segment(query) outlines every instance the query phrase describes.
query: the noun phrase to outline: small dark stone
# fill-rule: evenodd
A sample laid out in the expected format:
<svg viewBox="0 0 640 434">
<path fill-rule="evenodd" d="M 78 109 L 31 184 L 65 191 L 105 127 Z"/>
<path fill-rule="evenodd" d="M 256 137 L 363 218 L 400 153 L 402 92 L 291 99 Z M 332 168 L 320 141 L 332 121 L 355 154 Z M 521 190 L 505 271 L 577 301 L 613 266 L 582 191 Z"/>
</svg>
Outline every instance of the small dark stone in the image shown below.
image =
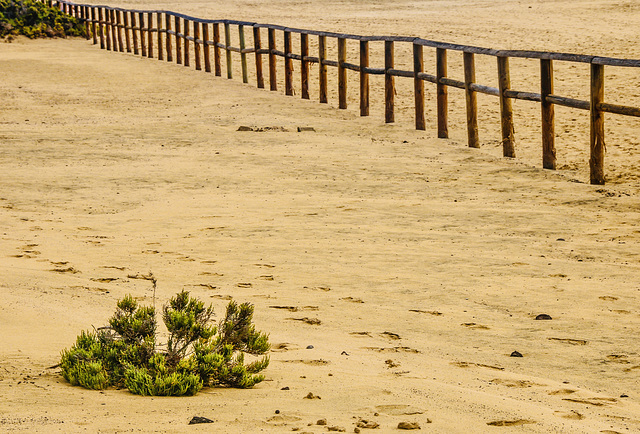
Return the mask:
<svg viewBox="0 0 640 434">
<path fill-rule="evenodd" d="M 280 414 L 280 410 L 275 410 L 275 414 Z"/>
<path fill-rule="evenodd" d="M 626 394 L 622 394 L 621 393 L 620 398 L 626 398 L 629 396 Z"/>
<path fill-rule="evenodd" d="M 558 238 L 557 241 L 567 241 L 563 238 Z"/>
<path fill-rule="evenodd" d="M 540 314 L 535 317 L 535 320 L 552 320 L 552 317 L 550 315 L 546 314 Z"/>
<path fill-rule="evenodd" d="M 314 349 L 314 346 L 313 345 L 309 345 L 305 348 L 308 349 Z"/>
<path fill-rule="evenodd" d="M 299 132 L 315 132 L 315 129 L 312 127 L 298 127 L 297 130 Z"/>
<path fill-rule="evenodd" d="M 281 388 L 281 390 L 290 390 L 289 386 L 284 386 L 286 387 Z"/>
<path fill-rule="evenodd" d="M 253 131 L 255 130 L 251 127 L 247 126 L 241 126 L 236 130 L 239 131 Z"/>
<path fill-rule="evenodd" d="M 196 424 L 211 423 L 215 422 L 213 420 L 203 417 L 198 416 L 194 416 L 190 421 L 189 424 Z"/>
<path fill-rule="evenodd" d="M 516 351 L 513 351 L 510 355 L 510 357 L 523 357 L 523 356 L 520 352 Z"/>
<path fill-rule="evenodd" d="M 349 355 L 346 351 L 342 351 L 341 354 L 342 355 L 344 355 L 349 356 Z"/>
</svg>

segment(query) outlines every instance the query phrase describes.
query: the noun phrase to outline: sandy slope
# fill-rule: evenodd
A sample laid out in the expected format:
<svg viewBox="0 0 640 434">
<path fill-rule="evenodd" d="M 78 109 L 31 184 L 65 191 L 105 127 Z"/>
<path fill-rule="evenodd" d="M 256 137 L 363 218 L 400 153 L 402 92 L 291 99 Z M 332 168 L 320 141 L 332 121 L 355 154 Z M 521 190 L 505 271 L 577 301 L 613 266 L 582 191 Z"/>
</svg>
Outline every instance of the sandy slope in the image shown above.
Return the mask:
<svg viewBox="0 0 640 434">
<path fill-rule="evenodd" d="M 352 432 L 360 418 L 378 422 L 382 432 L 392 432 L 400 421 L 415 421 L 431 432 L 633 432 L 640 429 L 637 371 L 640 366 L 636 329 L 640 323 L 638 269 L 638 187 L 629 178 L 603 188 L 586 185 L 580 171 L 543 172 L 524 159 L 501 160 L 492 149 L 470 150 L 459 141 L 435 139 L 433 131 L 415 132 L 409 123 L 383 126 L 378 116 L 362 120 L 355 112 L 286 97 L 174 65 L 96 49 L 85 41 L 25 41 L 1 45 L 0 174 L 0 430 L 55 432 L 171 431 L 262 432 L 327 432 L 318 419 Z M 258 327 L 269 332 L 274 346 L 266 381 L 252 390 L 211 389 L 191 398 L 142 398 L 120 391 L 94 392 L 68 386 L 53 368 L 62 349 L 71 345 L 80 330 L 104 324 L 118 299 L 129 292 L 151 304 L 150 284 L 127 276 L 150 271 L 159 278 L 158 305 L 183 288 L 223 309 L 228 298 L 255 303 Z M 195 414 L 216 420 L 213 426 L 187 426 Z M 240 125 L 279 128 L 266 132 L 236 132 Z M 514 423 L 512 428 L 487 425 L 501 420 Z M 317 132 L 297 133 L 298 126 L 313 126 Z M 551 321 L 533 320 L 541 312 L 553 316 Z M 321 325 L 307 325 L 301 318 L 320 319 Z M 304 399 L 310 391 L 322 399 Z M 524 358 L 508 357 L 516 349 Z"/>
</svg>

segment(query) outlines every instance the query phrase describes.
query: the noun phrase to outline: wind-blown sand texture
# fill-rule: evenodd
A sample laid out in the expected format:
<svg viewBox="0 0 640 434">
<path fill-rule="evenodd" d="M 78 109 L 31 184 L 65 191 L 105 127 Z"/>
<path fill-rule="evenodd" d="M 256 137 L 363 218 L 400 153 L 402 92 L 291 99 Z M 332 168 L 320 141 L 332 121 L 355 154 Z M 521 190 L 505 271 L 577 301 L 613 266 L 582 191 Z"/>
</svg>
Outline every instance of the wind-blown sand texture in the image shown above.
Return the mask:
<svg viewBox="0 0 640 434">
<path fill-rule="evenodd" d="M 338 111 L 335 96 L 327 106 L 282 95 L 164 62 L 100 50 L 85 40 L 20 41 L 0 45 L 0 168 L 0 431 L 55 432 L 324 432 L 335 426 L 352 433 L 362 419 L 380 424 L 379 432 L 394 432 L 400 422 L 418 422 L 424 431 L 444 433 L 507 432 L 618 433 L 640 431 L 638 330 L 640 317 L 638 198 L 639 120 L 608 115 L 607 186 L 587 185 L 588 114 L 567 109 L 555 110 L 568 124 L 557 128 L 559 163 L 567 166 L 555 172 L 540 169 L 539 104 L 515 104 L 518 159 L 500 158 L 498 117 L 480 118 L 482 150 L 466 148 L 462 102 L 452 108 L 451 140 L 436 139 L 433 117 L 425 133 L 412 130 L 410 97 L 396 125 L 384 125 L 381 106 L 368 118 L 359 118 L 355 92 L 348 111 Z M 129 292 L 145 303 L 153 303 L 150 282 L 132 277 L 151 271 L 158 277 L 157 307 L 183 288 L 214 304 L 219 315 L 230 298 L 255 303 L 257 327 L 270 333 L 273 350 L 266 381 L 251 390 L 209 389 L 191 398 L 148 398 L 118 390 L 92 391 L 69 386 L 52 367 L 81 330 L 104 325 L 119 299 Z M 308 28 L 368 34 L 403 34 L 497 48 L 541 49 L 640 58 L 635 38 L 640 15 L 634 2 L 277 2 L 268 3 L 122 3 L 118 6 L 168 9 L 203 17 L 243 19 Z M 611 69 L 614 89 L 627 89 L 616 102 L 638 105 L 637 72 Z M 556 85 L 588 92 L 587 67 Z M 214 419 L 213 425 L 187 425 L 193 415 Z M 485 107 L 496 107 L 497 99 L 486 96 Z M 236 131 L 244 125 L 267 131 Z M 538 314 L 549 314 L 553 320 L 534 320 Z M 316 132 L 297 132 L 297 127 L 313 127 Z M 435 90 L 426 84 L 428 104 Z M 535 92 L 536 75 L 526 78 Z"/>
</svg>

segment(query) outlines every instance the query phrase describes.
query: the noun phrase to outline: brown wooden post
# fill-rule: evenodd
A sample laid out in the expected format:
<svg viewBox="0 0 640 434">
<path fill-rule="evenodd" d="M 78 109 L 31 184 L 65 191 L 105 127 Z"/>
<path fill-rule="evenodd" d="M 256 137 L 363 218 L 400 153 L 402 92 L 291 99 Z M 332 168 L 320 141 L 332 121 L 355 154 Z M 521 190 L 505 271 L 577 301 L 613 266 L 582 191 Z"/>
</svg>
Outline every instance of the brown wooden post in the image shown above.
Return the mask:
<svg viewBox="0 0 640 434">
<path fill-rule="evenodd" d="M 225 30 L 225 44 L 226 58 L 227 78 L 231 80 L 233 76 L 232 67 L 232 54 L 229 48 L 231 45 L 231 39 L 230 26 L 229 22 L 224 24 Z"/>
<path fill-rule="evenodd" d="M 347 52 L 346 51 L 346 38 L 337 38 L 338 46 L 338 82 L 339 104 L 339 109 L 347 109 L 347 71 L 343 64 L 346 63 Z"/>
<path fill-rule="evenodd" d="M 555 128 L 554 115 L 554 103 L 547 101 L 547 97 L 552 94 L 554 90 L 553 67 L 552 60 L 548 59 L 541 59 L 541 120 L 542 140 L 543 162 L 543 168 L 547 169 L 556 170 Z"/>
<path fill-rule="evenodd" d="M 213 28 L 214 40 L 213 38 L 214 46 L 214 60 L 215 76 L 221 76 L 221 69 L 220 48 L 218 45 L 220 42 L 219 27 L 219 23 L 214 23 Z"/>
<path fill-rule="evenodd" d="M 106 41 L 106 50 L 110 51 L 112 49 L 111 44 L 111 35 L 110 14 L 110 10 L 106 9 L 102 9 L 104 10 L 104 33 Z"/>
<path fill-rule="evenodd" d="M 166 60 L 169 62 L 173 62 L 173 52 L 171 40 L 171 34 L 168 32 L 172 29 L 171 24 L 171 17 L 167 12 L 165 15 L 165 26 L 167 30 L 166 37 Z"/>
<path fill-rule="evenodd" d="M 474 148 L 480 148 L 478 133 L 477 114 L 477 96 L 475 91 L 471 89 L 471 84 L 475 83 L 476 78 L 475 73 L 474 53 L 463 52 L 463 56 L 465 83 L 465 88 L 467 120 L 468 146 Z"/>
<path fill-rule="evenodd" d="M 131 21 L 132 35 L 133 51 L 135 55 L 139 55 L 138 42 L 138 30 L 136 30 L 137 26 L 136 21 L 136 15 L 134 12 L 130 12 L 130 19 Z"/>
<path fill-rule="evenodd" d="M 499 89 L 502 134 L 503 156 L 506 157 L 515 158 L 515 145 L 514 130 L 512 106 L 511 99 L 505 96 L 505 92 L 510 89 L 509 57 L 503 57 L 497 56 L 498 77 Z"/>
<path fill-rule="evenodd" d="M 93 40 L 93 45 L 97 45 L 98 41 L 98 37 L 97 30 L 98 28 L 96 20 L 97 20 L 96 13 L 96 8 L 94 7 L 90 7 L 91 19 L 92 34 Z"/>
<path fill-rule="evenodd" d="M 606 148 L 605 143 L 604 113 L 599 107 L 604 99 L 604 65 L 591 64 L 590 111 L 590 183 L 593 185 L 605 185 L 604 162 Z"/>
<path fill-rule="evenodd" d="M 441 83 L 442 79 L 447 77 L 447 53 L 445 49 L 437 48 L 436 51 L 436 59 L 437 101 L 437 134 L 439 138 L 448 138 L 448 88 L 445 84 Z"/>
<path fill-rule="evenodd" d="M 203 45 L 203 53 L 205 68 L 205 72 L 211 73 L 211 70 L 210 47 L 208 43 L 209 39 L 209 23 L 202 23 Z"/>
<path fill-rule="evenodd" d="M 309 90 L 309 62 L 305 59 L 309 56 L 309 51 L 308 34 L 302 32 L 300 36 L 301 40 L 301 99 L 310 99 Z"/>
<path fill-rule="evenodd" d="M 328 103 L 327 90 L 327 66 L 324 62 L 326 58 L 326 36 L 320 34 L 318 43 L 319 51 L 319 103 Z"/>
<path fill-rule="evenodd" d="M 129 31 L 130 27 L 129 22 L 129 14 L 127 11 L 123 11 L 123 19 L 124 31 L 126 43 L 126 49 L 128 53 L 132 52 L 131 44 L 131 40 Z"/>
<path fill-rule="evenodd" d="M 149 58 L 153 58 L 153 31 L 152 33 L 153 27 L 153 13 L 148 13 L 147 16 L 148 42 L 148 48 L 147 53 Z"/>
<path fill-rule="evenodd" d="M 275 29 L 268 28 L 268 33 L 269 59 L 269 68 L 270 90 L 275 92 L 277 89 L 277 79 L 276 72 L 277 68 L 276 61 L 276 56 L 273 52 L 276 50 Z"/>
<path fill-rule="evenodd" d="M 238 25 L 239 37 L 239 44 L 241 59 L 241 67 L 242 71 L 243 83 L 248 83 L 248 72 L 247 57 L 244 51 L 246 47 L 244 29 L 244 25 Z"/>
<path fill-rule="evenodd" d="M 176 42 L 176 63 L 178 64 L 182 64 L 182 50 L 181 39 L 182 37 L 178 35 L 181 34 L 181 21 L 180 17 L 176 16 L 175 15 L 174 19 L 176 38 L 175 36 Z"/>
<path fill-rule="evenodd" d="M 291 33 L 287 31 L 284 31 L 284 42 L 285 64 L 285 94 L 289 96 L 294 95 L 293 82 L 293 61 L 290 56 L 292 52 L 291 39 Z"/>
<path fill-rule="evenodd" d="M 89 6 L 85 5 L 86 6 L 82 6 L 83 16 L 83 18 L 85 22 L 86 38 L 87 40 L 91 39 L 92 35 L 92 28 L 91 23 L 92 21 L 90 17 L 89 10 Z"/>
<path fill-rule="evenodd" d="M 109 12 L 110 17 L 111 31 L 112 41 L 112 45 L 113 51 L 119 51 L 117 36 L 118 32 L 116 17 L 115 10 L 111 9 Z"/>
<path fill-rule="evenodd" d="M 253 30 L 255 54 L 256 78 L 258 88 L 264 88 L 264 82 L 262 64 L 262 54 L 258 52 L 261 50 L 261 35 L 260 28 L 254 25 Z"/>
<path fill-rule="evenodd" d="M 394 113 L 395 81 L 393 76 L 389 74 L 389 70 L 393 69 L 394 65 L 394 41 L 385 41 L 385 123 L 393 123 L 395 118 Z"/>
<path fill-rule="evenodd" d="M 123 41 L 123 28 L 121 16 L 122 15 L 121 11 L 117 10 L 116 12 L 115 10 L 116 15 L 116 19 L 117 33 L 119 52 L 123 52 L 125 51 L 125 47 Z"/>
<path fill-rule="evenodd" d="M 424 82 L 418 75 L 423 72 L 424 67 L 423 56 L 423 49 L 422 45 L 413 43 L 414 76 L 415 109 L 415 126 L 416 130 L 425 130 L 426 126 L 424 108 Z"/>
<path fill-rule="evenodd" d="M 195 68 L 197 70 L 202 70 L 201 63 L 201 45 L 199 41 L 200 39 L 200 22 L 194 21 L 194 46 Z"/>
<path fill-rule="evenodd" d="M 184 61 L 183 63 L 185 67 L 189 67 L 190 65 L 190 46 L 188 37 L 190 36 L 190 22 L 189 20 L 185 18 L 184 21 L 184 31 L 183 29 L 184 37 Z"/>
<path fill-rule="evenodd" d="M 158 49 L 157 47 L 158 55 L 158 60 L 164 60 L 164 58 L 163 37 L 162 36 L 163 32 L 161 32 L 162 26 L 162 13 L 157 13 L 156 15 L 157 29 L 157 37 Z"/>
<path fill-rule="evenodd" d="M 144 23 L 145 21 L 143 12 L 138 14 L 140 42 L 141 50 L 141 56 L 143 57 L 147 57 L 146 35 L 146 33 L 144 30 L 145 26 Z"/>
<path fill-rule="evenodd" d="M 105 49 L 106 45 L 105 46 L 105 41 L 103 13 L 103 9 L 104 8 L 101 7 L 97 8 L 98 12 L 98 26 L 100 42 L 100 47 L 101 49 Z"/>
<path fill-rule="evenodd" d="M 364 70 L 369 67 L 369 41 L 360 41 L 360 116 L 369 116 L 369 105 L 370 101 L 369 94 L 369 74 Z"/>
</svg>

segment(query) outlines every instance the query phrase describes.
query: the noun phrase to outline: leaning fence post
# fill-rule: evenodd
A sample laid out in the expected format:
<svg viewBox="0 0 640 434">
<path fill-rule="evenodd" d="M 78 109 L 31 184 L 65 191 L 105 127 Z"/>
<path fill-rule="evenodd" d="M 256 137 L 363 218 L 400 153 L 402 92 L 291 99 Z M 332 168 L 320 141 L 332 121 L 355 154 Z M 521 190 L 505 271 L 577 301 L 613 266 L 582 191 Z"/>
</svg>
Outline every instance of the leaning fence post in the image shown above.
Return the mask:
<svg viewBox="0 0 640 434">
<path fill-rule="evenodd" d="M 254 44 L 255 52 L 256 79 L 258 88 L 264 88 L 264 82 L 262 64 L 262 54 L 260 53 L 261 47 L 261 36 L 260 27 L 254 26 L 253 29 Z"/>
<path fill-rule="evenodd" d="M 233 75 L 232 72 L 232 55 L 230 50 L 231 44 L 230 23 L 224 23 L 225 31 L 225 44 L 226 56 L 227 78 L 231 80 Z"/>
<path fill-rule="evenodd" d="M 136 22 L 136 15 L 133 11 L 130 14 L 132 33 L 133 50 L 135 55 L 139 55 L 138 42 L 138 28 Z"/>
<path fill-rule="evenodd" d="M 511 99 L 506 97 L 505 93 L 510 87 L 509 58 L 498 56 L 497 59 L 498 77 L 499 89 L 502 135 L 503 156 L 515 158 L 515 144 L 514 135 L 513 116 Z"/>
<path fill-rule="evenodd" d="M 327 95 L 327 65 L 325 64 L 326 54 L 326 36 L 322 35 L 319 35 L 318 45 L 319 49 L 319 103 L 327 103 L 328 100 Z"/>
<path fill-rule="evenodd" d="M 362 40 L 360 42 L 360 116 L 369 116 L 369 74 L 365 71 L 369 66 L 369 42 Z"/>
<path fill-rule="evenodd" d="M 467 122 L 468 146 L 474 148 L 480 148 L 479 142 L 477 118 L 477 97 L 476 92 L 470 87 L 476 81 L 475 70 L 474 53 L 464 52 L 463 57 L 465 81 L 466 110 L 467 114 Z"/>
<path fill-rule="evenodd" d="M 171 30 L 171 16 L 167 13 L 165 13 L 165 26 L 167 31 L 166 36 L 166 59 L 168 62 L 172 62 L 173 60 L 172 46 L 171 39 L 171 34 L 169 33 Z"/>
<path fill-rule="evenodd" d="M 214 23 L 213 28 L 214 40 L 213 38 L 214 46 L 214 58 L 215 76 L 221 76 L 221 67 L 220 50 L 219 43 L 220 45 L 219 23 Z"/>
<path fill-rule="evenodd" d="M 239 43 L 241 59 L 241 64 L 243 83 L 248 83 L 248 72 L 247 57 L 244 51 L 246 47 L 245 42 L 244 25 L 238 25 L 239 39 Z"/>
<path fill-rule="evenodd" d="M 144 30 L 144 25 L 145 21 L 143 12 L 138 14 L 139 34 L 140 38 L 141 54 L 142 57 L 147 57 L 147 48 L 145 40 L 146 36 L 146 32 Z"/>
<path fill-rule="evenodd" d="M 157 13 L 156 15 L 157 29 L 157 37 L 158 49 L 157 47 L 158 55 L 158 60 L 164 60 L 164 55 L 163 42 L 161 29 L 162 27 L 162 13 Z"/>
<path fill-rule="evenodd" d="M 275 33 L 275 29 L 269 28 L 268 31 L 269 60 L 269 68 L 270 90 L 275 91 L 277 90 L 276 63 L 276 57 L 275 53 L 276 48 Z"/>
<path fill-rule="evenodd" d="M 190 65 L 190 48 L 189 39 L 188 39 L 190 35 L 190 22 L 189 20 L 185 18 L 184 21 L 184 28 L 183 32 L 184 36 L 184 61 L 183 63 L 185 67 L 189 67 Z"/>
<path fill-rule="evenodd" d="M 211 73 L 210 49 L 209 44 L 209 28 L 208 23 L 202 23 L 203 45 L 203 53 L 205 68 L 205 72 Z"/>
<path fill-rule="evenodd" d="M 301 43 L 301 99 L 309 99 L 309 63 L 307 59 L 309 52 L 308 34 L 304 33 L 300 33 Z"/>
<path fill-rule="evenodd" d="M 200 34 L 200 23 L 194 20 L 194 46 L 195 68 L 197 70 L 201 70 L 201 57 Z"/>
<path fill-rule="evenodd" d="M 292 51 L 291 40 L 291 33 L 288 31 L 284 31 L 284 48 L 285 80 L 285 94 L 291 97 L 294 93 L 293 84 L 293 62 L 291 56 Z"/>
<path fill-rule="evenodd" d="M 344 65 L 346 62 L 346 38 L 337 38 L 338 46 L 338 77 L 339 105 L 339 109 L 347 109 L 347 71 Z"/>
<path fill-rule="evenodd" d="M 447 77 L 447 54 L 446 49 L 440 48 L 436 48 L 436 70 L 437 92 L 437 132 L 438 138 L 448 138 L 448 87 L 441 80 Z"/>
<path fill-rule="evenodd" d="M 604 65 L 591 64 L 590 109 L 590 183 L 593 185 L 605 185 L 604 164 L 604 159 L 606 150 L 604 137 L 605 133 L 604 126 L 604 111 L 600 110 L 600 105 L 603 101 L 604 97 Z"/>
<path fill-rule="evenodd" d="M 147 23 L 148 39 L 147 44 L 148 42 L 148 47 L 147 54 L 149 58 L 153 58 L 153 33 L 152 35 L 153 27 L 153 13 L 148 13 L 147 16 Z"/>
<path fill-rule="evenodd" d="M 415 109 L 415 126 L 416 130 L 425 130 L 426 126 L 425 125 L 424 100 L 424 82 L 419 76 L 423 71 L 424 67 L 423 56 L 423 49 L 422 45 L 413 43 L 414 76 Z"/>
<path fill-rule="evenodd" d="M 554 128 L 554 104 L 548 101 L 547 97 L 553 93 L 553 67 L 552 60 L 548 59 L 541 59 L 541 119 L 542 139 L 543 161 L 543 168 L 555 170 L 556 165 L 555 133 Z"/>
<path fill-rule="evenodd" d="M 394 76 L 390 74 L 390 70 L 394 67 L 394 41 L 385 41 L 385 123 L 391 123 L 395 121 L 394 110 L 395 84 Z"/>
</svg>

